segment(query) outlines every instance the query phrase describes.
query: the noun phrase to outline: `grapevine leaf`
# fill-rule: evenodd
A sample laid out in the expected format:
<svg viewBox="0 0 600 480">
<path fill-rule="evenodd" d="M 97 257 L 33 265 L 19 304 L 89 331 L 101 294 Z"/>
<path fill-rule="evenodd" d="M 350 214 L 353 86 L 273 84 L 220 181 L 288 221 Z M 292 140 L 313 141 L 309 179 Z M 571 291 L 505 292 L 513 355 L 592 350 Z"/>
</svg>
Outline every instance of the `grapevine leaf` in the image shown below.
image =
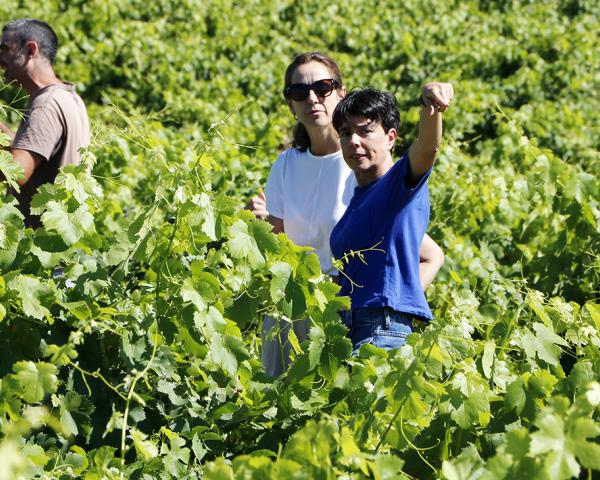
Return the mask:
<svg viewBox="0 0 600 480">
<path fill-rule="evenodd" d="M 207 463 L 204 473 L 206 480 L 234 480 L 234 474 L 233 470 L 230 465 L 226 464 L 224 458 L 217 458 L 217 460 Z"/>
<path fill-rule="evenodd" d="M 310 329 L 309 336 L 310 341 L 309 348 L 309 364 L 311 370 L 315 368 L 320 362 L 321 356 L 325 343 L 325 334 L 322 328 L 318 326 L 315 326 Z"/>
<path fill-rule="evenodd" d="M 206 447 L 202 441 L 196 433 L 192 438 L 192 450 L 195 456 L 197 461 L 200 462 L 205 456 L 209 451 Z"/>
<path fill-rule="evenodd" d="M 537 340 L 536 349 L 539 358 L 552 365 L 558 365 L 561 351 L 559 345 L 564 346 L 568 346 L 568 343 L 562 338 L 554 333 L 554 332 L 544 325 L 540 323 L 534 323 L 533 328 L 536 333 Z"/>
<path fill-rule="evenodd" d="M 185 447 L 185 440 L 173 432 L 169 437 L 169 448 L 165 448 L 164 444 L 162 453 L 166 453 L 162 460 L 168 473 L 177 477 L 185 473 L 185 468 L 189 461 L 190 452 L 188 448 Z"/>
<path fill-rule="evenodd" d="M 80 447 L 76 445 L 70 446 L 70 448 L 65 457 L 65 464 L 70 466 L 73 470 L 73 472 L 76 476 L 80 476 L 89 466 L 89 462 L 86 454 L 84 450 Z"/>
<path fill-rule="evenodd" d="M 99 184 L 86 170 L 77 165 L 67 165 L 61 169 L 61 172 L 57 178 L 55 183 L 64 186 L 67 191 L 71 193 L 80 204 L 84 204 L 90 197 L 99 198 L 103 194 Z"/>
<path fill-rule="evenodd" d="M 261 221 L 254 221 L 250 223 L 250 228 L 253 236 L 257 244 L 260 249 L 268 252 L 275 253 L 279 251 L 279 243 L 276 235 L 271 233 L 272 225 L 267 222 Z"/>
<path fill-rule="evenodd" d="M 149 462 L 158 456 L 158 449 L 156 445 L 151 441 L 147 439 L 147 435 L 137 429 L 133 428 L 131 430 L 131 437 L 133 441 L 134 446 L 137 453 L 145 462 Z"/>
<path fill-rule="evenodd" d="M 186 215 L 186 221 L 190 227 L 195 227 L 200 226 L 200 230 L 205 237 L 206 238 L 213 241 L 217 239 L 216 232 L 216 227 L 215 210 L 210 200 L 210 198 L 206 193 L 202 193 L 192 200 L 194 201 L 187 201 L 181 211 Z"/>
<path fill-rule="evenodd" d="M 60 235 L 49 233 L 42 229 L 38 229 L 35 233 L 34 240 L 34 244 L 44 251 L 47 252 L 53 252 L 53 253 L 66 251 L 69 247 Z"/>
<path fill-rule="evenodd" d="M 376 480 L 394 480 L 402 477 L 402 469 L 404 465 L 404 461 L 400 458 L 389 454 L 377 454 L 371 467 L 371 469 Z"/>
<path fill-rule="evenodd" d="M 181 297 L 186 302 L 191 302 L 199 312 L 205 311 L 209 303 L 214 300 L 214 292 L 211 286 L 207 282 L 201 281 L 196 281 L 191 276 L 185 279 L 181 288 Z"/>
<path fill-rule="evenodd" d="M 30 361 L 19 361 L 12 366 L 17 380 L 21 388 L 21 395 L 24 400 L 29 403 L 37 403 L 42 401 L 47 394 L 54 393 L 58 385 L 57 370 L 53 364 L 42 362 L 35 363 Z"/>
<path fill-rule="evenodd" d="M 522 336 L 523 348 L 527 356 L 532 359 L 536 356 L 540 359 L 551 365 L 559 365 L 561 350 L 560 346 L 567 346 L 568 343 L 543 324 L 537 322 L 532 325 L 535 332 L 535 336 L 529 329 L 525 328 Z"/>
<path fill-rule="evenodd" d="M 245 347 L 242 339 L 226 334 L 225 335 L 213 334 L 211 340 L 211 346 L 210 353 L 215 363 L 232 376 L 236 374 L 239 363 L 240 362 L 250 357 Z"/>
<path fill-rule="evenodd" d="M 47 305 L 54 301 L 54 290 L 47 284 L 42 282 L 36 278 L 20 275 L 11 282 L 10 287 L 16 290 L 19 297 L 22 302 L 24 313 L 29 316 L 40 320 L 50 316 L 50 311 L 43 305 Z"/>
<path fill-rule="evenodd" d="M 216 332 L 224 334 L 227 324 L 220 311 L 212 306 L 206 311 L 194 313 L 194 322 L 197 330 L 204 333 L 206 337 L 209 337 Z"/>
<path fill-rule="evenodd" d="M 247 259 L 252 267 L 256 268 L 261 266 L 266 262 L 258 247 L 254 238 L 249 235 L 248 226 L 244 221 L 238 219 L 228 230 L 229 239 L 227 242 L 228 247 L 232 257 L 238 259 Z"/>
<path fill-rule="evenodd" d="M 494 341 L 489 341 L 485 343 L 482 359 L 482 366 L 483 372 L 486 378 L 491 378 L 492 373 L 492 369 L 495 357 L 495 351 L 496 345 Z"/>
<path fill-rule="evenodd" d="M 569 430 L 570 438 L 570 442 L 572 446 L 572 450 L 583 467 L 595 470 L 600 472 L 600 445 L 596 442 L 592 442 L 587 439 L 600 437 L 600 426 L 591 419 L 585 418 L 576 418 L 573 423 L 573 428 Z"/>
<path fill-rule="evenodd" d="M 0 226 L 0 249 L 7 250 L 12 248 L 18 244 L 19 238 L 19 231 L 13 224 L 7 223 L 2 223 Z"/>
<path fill-rule="evenodd" d="M 471 445 L 462 450 L 462 451 L 457 457 L 451 460 L 445 460 L 442 465 L 442 471 L 446 479 L 451 480 L 463 480 L 467 479 L 474 480 L 481 477 L 484 472 L 484 467 L 482 459 L 474 446 Z"/>
<path fill-rule="evenodd" d="M 69 212 L 68 208 L 65 204 L 54 201 L 50 201 L 47 205 L 46 211 L 41 216 L 42 222 L 47 230 L 57 232 L 67 245 L 72 245 L 82 238 L 86 233 L 93 231 L 94 220 L 86 206 L 82 205 L 73 212 Z"/>
<path fill-rule="evenodd" d="M 547 413 L 536 421 L 539 430 L 531 434 L 531 440 L 530 453 L 534 455 L 547 454 L 544 460 L 545 467 L 551 478 L 568 478 L 577 477 L 580 471 L 580 467 L 577 461 L 574 453 L 569 446 L 565 433 L 565 424 L 564 419 L 557 415 L 552 413 Z"/>
<path fill-rule="evenodd" d="M 25 445 L 21 451 L 24 456 L 28 458 L 31 462 L 40 467 L 44 467 L 50 459 L 46 454 L 44 450 L 41 446 L 37 445 Z"/>
<path fill-rule="evenodd" d="M 451 415 L 452 419 L 463 429 L 469 429 L 476 423 L 482 424 L 484 427 L 487 423 L 484 416 L 481 415 L 490 412 L 490 405 L 486 395 L 484 392 L 476 391 L 470 394 L 466 399 Z"/>
<path fill-rule="evenodd" d="M 90 308 L 86 302 L 82 301 L 78 301 L 76 302 L 70 302 L 62 303 L 61 305 L 66 308 L 73 315 L 78 319 L 84 321 L 90 320 L 93 314 Z"/>
<path fill-rule="evenodd" d="M 282 262 L 277 262 L 269 269 L 273 275 L 270 288 L 271 298 L 275 304 L 284 297 L 287 284 L 292 273 L 292 267 L 288 263 Z"/>
<path fill-rule="evenodd" d="M 10 153 L 0 148 L 0 172 L 3 176 L 5 181 L 16 191 L 21 191 L 17 181 L 24 178 L 24 170 L 20 163 L 14 160 Z"/>
</svg>

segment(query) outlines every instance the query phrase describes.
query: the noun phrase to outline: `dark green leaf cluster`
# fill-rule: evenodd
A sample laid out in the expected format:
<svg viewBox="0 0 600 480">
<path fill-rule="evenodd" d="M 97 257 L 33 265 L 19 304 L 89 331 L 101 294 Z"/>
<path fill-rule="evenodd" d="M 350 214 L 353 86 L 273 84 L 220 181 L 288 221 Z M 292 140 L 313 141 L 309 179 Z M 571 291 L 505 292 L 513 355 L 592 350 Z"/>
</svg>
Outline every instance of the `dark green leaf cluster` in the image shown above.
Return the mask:
<svg viewBox="0 0 600 480">
<path fill-rule="evenodd" d="M 48 1 L 34 7 L 8 0 L 0 4 L 3 18 L 38 16 L 55 26 L 62 44 L 56 67 L 63 78 L 76 82 L 94 121 L 94 140 L 81 165 L 64 168 L 54 184 L 42 187 L 32 205 L 44 225 L 36 231 L 25 229 L 12 195 L 3 186 L 0 205 L 0 478 L 211 478 L 392 478 L 505 479 L 591 478 L 600 471 L 600 299 L 600 197 L 598 156 L 600 117 L 597 107 L 598 37 L 596 3 L 581 1 L 444 1 L 369 2 L 260 1 Z M 281 96 L 284 67 L 296 51 L 324 50 L 340 61 L 347 88 L 369 85 L 394 91 L 403 110 L 403 144 L 413 139 L 419 84 L 427 80 L 451 80 L 457 100 L 445 117 L 445 140 L 430 183 L 432 209 L 431 236 L 442 245 L 447 262 L 428 294 L 436 320 L 418 327 L 406 346 L 390 353 L 365 345 L 355 358 L 337 312 L 348 307 L 348 299 L 337 297 L 338 287 L 321 274 L 317 257 L 242 209 L 248 196 L 259 190 L 280 147 L 287 144 L 293 121 Z M 286 323 L 309 319 L 309 339 L 301 343 L 290 335 L 293 365 L 277 380 L 265 375 L 260 360 L 260 326 L 265 314 Z M 10 86 L 0 90 L 2 120 L 17 122 L 23 95 Z M 5 151 L 0 150 L 0 172 L 14 188 L 21 173 Z"/>
</svg>

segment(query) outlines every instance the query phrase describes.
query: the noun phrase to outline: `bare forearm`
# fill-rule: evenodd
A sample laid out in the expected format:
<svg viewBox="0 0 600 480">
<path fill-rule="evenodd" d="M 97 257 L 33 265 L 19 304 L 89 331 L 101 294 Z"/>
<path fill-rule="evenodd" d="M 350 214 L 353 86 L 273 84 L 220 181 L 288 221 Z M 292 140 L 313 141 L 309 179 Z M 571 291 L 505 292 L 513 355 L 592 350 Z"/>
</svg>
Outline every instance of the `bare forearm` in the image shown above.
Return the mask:
<svg viewBox="0 0 600 480">
<path fill-rule="evenodd" d="M 411 146 L 411 153 L 419 163 L 419 170 L 414 174 L 423 174 L 433 166 L 442 137 L 443 128 L 442 127 L 442 114 L 436 110 L 432 115 L 430 112 L 431 107 L 422 106 L 421 108 L 418 131 L 418 136 Z"/>
<path fill-rule="evenodd" d="M 14 142 L 15 135 L 16 135 L 14 131 L 9 128 L 8 126 L 1 122 L 0 123 L 0 131 L 1 131 L 10 137 L 12 143 L 13 140 Z"/>
<path fill-rule="evenodd" d="M 422 104 L 420 114 L 418 136 L 409 149 L 409 158 L 411 170 L 410 174 L 410 178 L 413 182 L 417 181 L 433 166 L 442 137 L 442 114 L 449 106 L 454 94 L 452 85 L 448 83 L 436 82 L 431 82 L 426 84 L 422 87 L 420 99 Z"/>
</svg>

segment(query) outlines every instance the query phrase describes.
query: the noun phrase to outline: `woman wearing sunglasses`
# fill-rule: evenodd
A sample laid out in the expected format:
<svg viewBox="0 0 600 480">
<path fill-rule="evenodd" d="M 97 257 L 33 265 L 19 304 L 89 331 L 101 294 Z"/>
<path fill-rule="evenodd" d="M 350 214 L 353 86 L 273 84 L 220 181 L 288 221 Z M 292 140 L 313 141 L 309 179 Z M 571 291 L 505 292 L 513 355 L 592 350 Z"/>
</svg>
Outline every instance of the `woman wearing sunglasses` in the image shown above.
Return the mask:
<svg viewBox="0 0 600 480">
<path fill-rule="evenodd" d="M 339 68 L 335 61 L 328 56 L 318 52 L 297 54 L 285 71 L 284 96 L 291 112 L 298 121 L 294 129 L 292 147 L 280 154 L 270 172 L 264 193 L 252 198 L 248 206 L 258 218 L 266 219 L 272 224 L 274 233 L 285 232 L 296 244 L 313 247 L 318 255 L 323 272 L 335 276 L 337 272 L 333 266 L 329 238 L 332 230 L 345 211 L 357 185 L 354 175 L 343 159 L 339 137 L 332 123 L 332 116 L 336 106 L 346 94 Z M 276 376 L 283 372 L 289 362 L 290 345 L 287 336 L 290 326 L 290 322 L 278 322 L 267 316 L 263 323 L 263 344 L 262 359 L 266 373 Z M 419 252 L 420 258 L 421 283 L 424 289 L 430 284 L 443 263 L 443 252 L 426 234 Z M 309 327 L 307 321 L 294 319 L 293 329 L 300 342 L 306 339 Z"/>
</svg>

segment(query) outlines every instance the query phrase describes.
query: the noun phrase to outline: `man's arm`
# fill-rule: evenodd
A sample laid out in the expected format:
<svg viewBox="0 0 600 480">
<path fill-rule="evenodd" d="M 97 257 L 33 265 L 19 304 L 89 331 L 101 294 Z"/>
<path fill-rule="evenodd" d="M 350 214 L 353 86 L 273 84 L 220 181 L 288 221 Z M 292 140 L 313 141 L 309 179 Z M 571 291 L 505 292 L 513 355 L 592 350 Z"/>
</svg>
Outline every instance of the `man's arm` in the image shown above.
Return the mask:
<svg viewBox="0 0 600 480">
<path fill-rule="evenodd" d="M 430 238 L 427 234 L 425 234 L 419 251 L 420 261 L 419 267 L 421 284 L 425 291 L 431 284 L 444 262 L 444 256 L 443 252 L 437 243 Z"/>
<path fill-rule="evenodd" d="M 453 88 L 450 83 L 432 82 L 424 85 L 421 92 L 421 108 L 419 124 L 419 129 L 417 138 L 410 147 L 408 155 L 410 167 L 409 180 L 411 184 L 416 184 L 425 173 L 433 166 L 442 136 L 442 117 L 441 113 L 447 109 L 454 95 Z"/>
<path fill-rule="evenodd" d="M 1 131 L 10 137 L 12 143 L 12 140 L 13 142 L 16 134 L 13 130 L 12 130 L 6 125 L 4 123 L 0 122 L 0 131 Z"/>
<path fill-rule="evenodd" d="M 13 159 L 21 165 L 24 171 L 24 177 L 16 182 L 22 187 L 31 177 L 36 168 L 45 160 L 41 155 L 31 152 L 27 150 L 19 149 L 10 149 L 13 156 Z"/>
</svg>

